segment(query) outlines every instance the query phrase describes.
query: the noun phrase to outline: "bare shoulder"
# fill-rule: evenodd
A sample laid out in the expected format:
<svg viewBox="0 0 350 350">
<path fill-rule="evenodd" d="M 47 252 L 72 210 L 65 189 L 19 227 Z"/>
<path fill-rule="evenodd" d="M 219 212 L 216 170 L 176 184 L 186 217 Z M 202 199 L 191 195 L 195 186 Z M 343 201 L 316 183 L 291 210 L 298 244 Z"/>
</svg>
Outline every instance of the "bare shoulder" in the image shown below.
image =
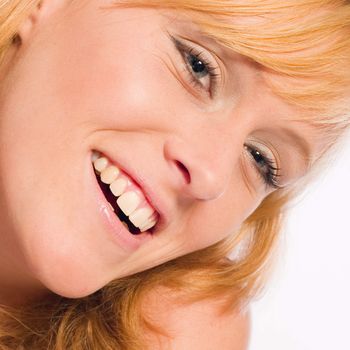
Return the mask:
<svg viewBox="0 0 350 350">
<path fill-rule="evenodd" d="M 150 332 L 148 339 L 149 348 L 153 350 L 182 350 L 186 349 L 197 350 L 211 350 L 215 349 L 226 350 L 247 350 L 250 333 L 250 314 L 249 310 L 232 310 L 222 313 L 220 306 L 221 304 L 219 300 L 205 300 L 189 304 L 183 304 L 174 302 L 174 298 L 168 295 L 156 293 L 156 295 L 149 300 L 147 309 L 153 324 L 158 324 L 166 334 L 160 334 L 156 332 Z"/>
</svg>

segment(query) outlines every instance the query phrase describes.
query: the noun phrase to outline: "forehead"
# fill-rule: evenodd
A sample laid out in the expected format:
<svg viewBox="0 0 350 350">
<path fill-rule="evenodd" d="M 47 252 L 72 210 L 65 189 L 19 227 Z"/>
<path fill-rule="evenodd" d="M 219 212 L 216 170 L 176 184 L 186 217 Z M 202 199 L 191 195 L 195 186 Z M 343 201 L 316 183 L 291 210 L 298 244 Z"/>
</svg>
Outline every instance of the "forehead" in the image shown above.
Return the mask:
<svg viewBox="0 0 350 350">
<path fill-rule="evenodd" d="M 281 4 L 281 8 L 265 8 L 252 4 L 246 12 L 242 9 L 237 9 L 237 15 L 228 17 L 221 15 L 211 15 L 211 20 L 207 22 L 200 16 L 194 15 L 193 19 L 199 26 L 203 32 L 223 47 L 231 51 L 231 55 L 238 54 L 256 64 L 262 78 L 273 94 L 279 97 L 293 111 L 287 119 L 297 123 L 299 127 L 309 131 L 314 141 L 319 141 L 314 154 L 320 154 L 335 141 L 348 125 L 350 90 L 350 6 L 346 10 L 336 6 L 336 2 L 330 5 L 324 2 L 324 6 L 319 3 L 315 2 L 316 7 L 311 11 L 307 4 L 301 2 L 299 7 L 292 1 Z"/>
<path fill-rule="evenodd" d="M 293 104 L 315 112 L 314 124 L 319 124 L 325 121 L 329 126 L 331 117 L 339 107 L 340 101 L 349 97 L 350 75 L 349 63 L 350 59 L 350 4 L 346 7 L 343 1 L 301 1 L 289 0 L 281 2 L 270 0 L 258 2 L 248 0 L 243 2 L 237 1 L 225 1 L 226 7 L 221 3 L 216 3 L 204 1 L 192 2 L 178 1 L 178 7 L 192 10 L 186 12 L 201 28 L 206 34 L 224 46 L 260 64 L 264 69 L 270 73 L 267 77 L 270 86 L 274 92 Z M 338 121 L 334 120 L 333 126 Z"/>
<path fill-rule="evenodd" d="M 185 30 L 190 30 L 192 34 L 203 44 L 210 48 L 225 62 L 227 66 L 234 66 L 237 61 L 243 62 L 247 65 L 251 67 L 251 71 L 255 71 L 254 84 L 258 83 L 262 88 L 254 87 L 256 90 L 255 100 L 251 104 L 257 104 L 260 98 L 260 108 L 266 105 L 267 109 L 260 111 L 267 116 L 272 116 L 275 124 L 273 129 L 278 129 L 288 124 L 292 125 L 292 129 L 299 129 L 299 134 L 294 132 L 292 137 L 297 137 L 301 134 L 303 141 L 301 142 L 308 151 L 311 160 L 321 154 L 328 144 L 332 142 L 331 135 L 334 139 L 335 135 L 330 133 L 322 125 L 317 125 L 322 119 L 327 117 L 327 113 L 298 103 L 294 103 L 280 93 L 280 87 L 298 93 L 302 87 L 314 85 L 314 81 L 308 77 L 301 75 L 292 76 L 275 71 L 259 63 L 252 58 L 241 54 L 225 43 L 217 33 L 209 30 L 203 23 L 203 19 L 198 19 L 197 14 L 185 12 L 169 11 L 163 10 L 162 14 L 167 17 L 169 22 Z M 305 54 L 299 51 L 294 54 L 283 52 L 278 53 L 279 61 L 296 59 L 299 54 L 299 56 L 308 55 L 308 51 L 314 51 L 316 54 L 320 48 L 307 48 Z M 263 21 L 259 16 L 240 17 L 236 20 L 242 24 L 249 25 Z M 293 134 L 288 131 L 287 133 L 290 137 Z M 214 16 L 215 20 L 221 20 Z M 269 103 L 263 103 L 270 99 Z M 235 23 L 236 19 L 231 21 Z M 265 93 L 259 93 L 265 91 Z"/>
</svg>

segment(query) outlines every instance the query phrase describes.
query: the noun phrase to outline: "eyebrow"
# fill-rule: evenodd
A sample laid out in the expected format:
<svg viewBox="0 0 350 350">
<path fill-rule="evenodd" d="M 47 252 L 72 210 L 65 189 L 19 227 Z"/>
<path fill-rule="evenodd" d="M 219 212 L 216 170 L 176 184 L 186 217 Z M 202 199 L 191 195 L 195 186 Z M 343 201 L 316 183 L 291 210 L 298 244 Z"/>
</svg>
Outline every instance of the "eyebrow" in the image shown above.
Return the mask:
<svg viewBox="0 0 350 350">
<path fill-rule="evenodd" d="M 309 142 L 301 135 L 297 132 L 292 129 L 286 127 L 282 127 L 279 131 L 287 137 L 287 142 L 295 147 L 295 148 L 300 156 L 301 160 L 302 159 L 305 163 L 307 170 L 311 164 L 311 146 Z"/>
</svg>

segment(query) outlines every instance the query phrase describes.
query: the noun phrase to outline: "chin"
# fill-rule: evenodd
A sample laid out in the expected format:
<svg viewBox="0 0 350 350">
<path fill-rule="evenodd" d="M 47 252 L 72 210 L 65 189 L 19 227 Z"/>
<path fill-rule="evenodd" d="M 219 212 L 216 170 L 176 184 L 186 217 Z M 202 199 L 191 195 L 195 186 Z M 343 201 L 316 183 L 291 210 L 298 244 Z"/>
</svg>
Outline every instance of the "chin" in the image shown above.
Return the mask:
<svg viewBox="0 0 350 350">
<path fill-rule="evenodd" d="M 82 298 L 92 294 L 101 288 L 109 282 L 108 280 L 104 280 L 99 272 L 92 269 L 83 269 L 79 266 L 72 266 L 71 262 L 66 260 L 54 266 L 47 266 L 40 271 L 36 271 L 37 275 L 37 278 L 45 288 L 54 293 L 63 297 L 70 298 Z"/>
<path fill-rule="evenodd" d="M 85 230 L 79 230 L 71 225 L 60 225 L 56 223 L 56 228 L 53 223 L 48 221 L 47 226 L 51 230 L 46 230 L 31 232 L 26 231 L 29 238 L 23 248 L 26 269 L 28 274 L 47 289 L 54 293 L 67 298 L 82 298 L 95 292 L 119 275 L 116 266 L 124 261 L 124 257 L 114 253 L 113 260 L 111 260 L 111 254 L 105 249 L 100 249 L 99 245 L 94 242 L 92 243 L 88 238 L 91 231 Z M 41 221 L 42 229 L 45 225 Z M 58 234 L 62 232 L 66 234 Z M 86 239 L 82 239 L 85 235 Z"/>
</svg>

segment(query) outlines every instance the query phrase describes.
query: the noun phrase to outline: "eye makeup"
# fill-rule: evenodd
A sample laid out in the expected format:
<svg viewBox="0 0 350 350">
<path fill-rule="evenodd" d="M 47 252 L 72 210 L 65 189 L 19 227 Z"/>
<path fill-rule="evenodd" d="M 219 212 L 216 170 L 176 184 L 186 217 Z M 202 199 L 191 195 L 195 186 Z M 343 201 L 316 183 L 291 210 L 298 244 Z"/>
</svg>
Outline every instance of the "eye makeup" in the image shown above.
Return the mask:
<svg viewBox="0 0 350 350">
<path fill-rule="evenodd" d="M 212 99 L 216 96 L 221 79 L 221 73 L 219 65 L 213 56 L 209 51 L 197 44 L 185 39 L 180 39 L 170 35 L 170 37 L 176 48 L 182 57 L 185 68 L 186 78 L 189 83 L 194 89 L 200 93 L 204 93 Z"/>
</svg>

